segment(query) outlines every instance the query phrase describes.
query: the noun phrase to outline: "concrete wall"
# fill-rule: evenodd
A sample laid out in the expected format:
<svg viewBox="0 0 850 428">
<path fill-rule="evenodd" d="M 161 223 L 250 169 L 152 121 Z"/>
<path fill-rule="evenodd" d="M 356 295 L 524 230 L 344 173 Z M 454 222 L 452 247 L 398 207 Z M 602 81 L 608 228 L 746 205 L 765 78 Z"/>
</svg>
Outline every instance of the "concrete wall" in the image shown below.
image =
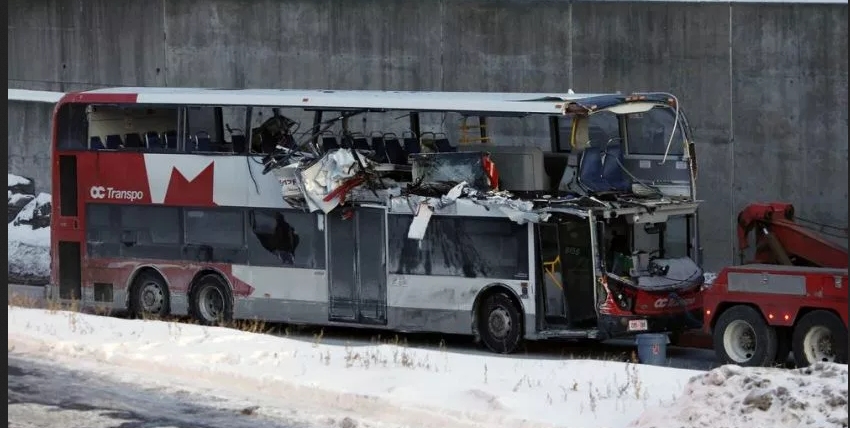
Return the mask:
<svg viewBox="0 0 850 428">
<path fill-rule="evenodd" d="M 734 214 L 748 201 L 778 199 L 793 202 L 802 217 L 846 226 L 848 213 L 847 54 L 847 4 L 801 4 L 492 0 L 397 1 L 393 0 L 176 0 L 153 2 L 120 0 L 12 0 L 9 7 L 9 87 L 68 91 L 106 85 L 141 85 L 423 90 L 598 91 L 666 90 L 679 95 L 698 137 L 699 195 L 707 201 L 701 213 L 706 267 L 713 269 L 734 260 Z M 29 109 L 10 103 L 10 125 L 45 127 L 27 121 Z M 10 130 L 10 158 L 28 158 L 15 133 Z M 26 167 L 10 161 L 10 169 Z M 33 52 L 39 52 L 39 61 L 31 61 Z"/>
</svg>

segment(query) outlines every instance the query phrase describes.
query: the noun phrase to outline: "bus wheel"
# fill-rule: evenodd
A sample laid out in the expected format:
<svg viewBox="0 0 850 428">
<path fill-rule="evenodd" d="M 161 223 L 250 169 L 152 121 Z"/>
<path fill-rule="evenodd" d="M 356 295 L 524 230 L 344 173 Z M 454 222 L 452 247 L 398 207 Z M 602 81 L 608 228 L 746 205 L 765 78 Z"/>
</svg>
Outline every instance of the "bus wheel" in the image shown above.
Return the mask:
<svg viewBox="0 0 850 428">
<path fill-rule="evenodd" d="M 512 353 L 517 349 L 522 337 L 522 323 L 520 311 L 513 302 L 506 294 L 500 292 L 487 296 L 484 300 L 478 315 L 478 329 L 482 342 L 492 351 L 498 353 Z"/>
<path fill-rule="evenodd" d="M 765 322 L 760 313 L 751 307 L 743 305 L 738 305 L 730 308 L 723 312 L 718 319 L 713 334 L 714 349 L 719 360 L 725 364 L 729 363 L 747 367 L 760 366 L 768 366 L 774 363 L 778 344 L 776 330 Z"/>
<path fill-rule="evenodd" d="M 152 271 L 147 271 L 139 274 L 134 281 L 130 298 L 130 306 L 131 314 L 136 317 L 143 317 L 147 316 L 162 317 L 168 314 L 170 307 L 167 286 L 164 280 L 159 274 Z"/>
<path fill-rule="evenodd" d="M 191 295 L 191 311 L 194 318 L 204 325 L 214 325 L 229 322 L 232 318 L 232 309 L 231 300 L 228 295 L 228 287 L 218 275 L 208 274 L 199 279 Z"/>
<path fill-rule="evenodd" d="M 792 340 L 793 353 L 797 367 L 804 367 L 818 362 L 833 362 L 846 364 L 848 360 L 848 331 L 839 317 L 829 311 L 815 310 L 802 317 L 794 328 Z"/>
</svg>

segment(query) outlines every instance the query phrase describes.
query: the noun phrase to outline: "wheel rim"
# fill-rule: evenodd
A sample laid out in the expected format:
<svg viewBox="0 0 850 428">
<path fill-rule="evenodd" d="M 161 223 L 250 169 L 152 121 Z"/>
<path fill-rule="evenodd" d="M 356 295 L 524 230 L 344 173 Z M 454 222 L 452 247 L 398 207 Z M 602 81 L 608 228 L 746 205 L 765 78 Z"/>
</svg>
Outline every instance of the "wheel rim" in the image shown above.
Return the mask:
<svg viewBox="0 0 850 428">
<path fill-rule="evenodd" d="M 492 310 L 490 313 L 488 320 L 488 329 L 492 336 L 497 339 L 505 339 L 511 331 L 512 327 L 511 319 L 508 311 L 500 307 Z"/>
<path fill-rule="evenodd" d="M 224 311 L 224 295 L 215 287 L 208 287 L 199 292 L 198 304 L 201 317 L 206 321 L 211 322 L 219 320 Z"/>
<path fill-rule="evenodd" d="M 808 330 L 803 340 L 803 351 L 807 360 L 811 363 L 820 362 L 835 362 L 834 343 L 830 329 L 823 326 L 815 326 Z"/>
<path fill-rule="evenodd" d="M 754 328 L 748 323 L 742 320 L 734 320 L 727 328 L 724 333 L 723 338 L 724 349 L 731 360 L 737 363 L 746 363 L 754 356 L 756 349 L 756 336 Z"/>
<path fill-rule="evenodd" d="M 140 294 L 141 308 L 144 313 L 159 313 L 164 306 L 165 296 L 163 288 L 158 282 L 152 281 L 146 281 L 141 288 Z"/>
</svg>

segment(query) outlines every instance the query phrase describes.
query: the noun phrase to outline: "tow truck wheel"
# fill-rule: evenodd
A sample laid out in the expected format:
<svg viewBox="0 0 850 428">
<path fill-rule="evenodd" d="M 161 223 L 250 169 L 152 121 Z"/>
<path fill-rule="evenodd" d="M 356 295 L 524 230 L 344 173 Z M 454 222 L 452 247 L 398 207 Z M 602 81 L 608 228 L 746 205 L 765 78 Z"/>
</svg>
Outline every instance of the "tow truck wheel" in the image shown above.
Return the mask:
<svg viewBox="0 0 850 428">
<path fill-rule="evenodd" d="M 767 366 L 773 364 L 776 356 L 778 343 L 776 330 L 767 324 L 759 312 L 748 306 L 740 305 L 729 308 L 720 315 L 715 326 L 713 337 L 715 351 L 719 360 L 725 364 L 736 364 L 742 366 Z"/>
<path fill-rule="evenodd" d="M 792 342 L 794 358 L 798 367 L 805 367 L 817 362 L 833 362 L 846 364 L 848 360 L 848 331 L 839 317 L 829 311 L 817 310 L 803 316 L 794 328 Z"/>
<path fill-rule="evenodd" d="M 478 314 L 478 330 L 482 342 L 493 352 L 506 354 L 514 352 L 519 346 L 522 336 L 522 323 L 520 311 L 513 302 L 506 294 L 499 292 L 486 297 L 482 304 Z"/>
</svg>

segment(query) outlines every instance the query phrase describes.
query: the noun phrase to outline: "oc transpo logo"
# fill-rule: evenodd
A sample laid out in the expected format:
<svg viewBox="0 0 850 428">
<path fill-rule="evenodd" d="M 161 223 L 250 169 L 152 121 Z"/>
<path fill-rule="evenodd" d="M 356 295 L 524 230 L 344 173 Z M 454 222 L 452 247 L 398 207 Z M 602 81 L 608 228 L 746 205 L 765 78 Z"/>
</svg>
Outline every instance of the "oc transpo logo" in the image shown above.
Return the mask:
<svg viewBox="0 0 850 428">
<path fill-rule="evenodd" d="M 144 193 L 141 191 L 122 190 L 111 187 L 97 186 L 92 186 L 90 189 L 90 196 L 94 199 L 112 199 L 134 201 L 140 200 L 144 197 Z"/>
</svg>

